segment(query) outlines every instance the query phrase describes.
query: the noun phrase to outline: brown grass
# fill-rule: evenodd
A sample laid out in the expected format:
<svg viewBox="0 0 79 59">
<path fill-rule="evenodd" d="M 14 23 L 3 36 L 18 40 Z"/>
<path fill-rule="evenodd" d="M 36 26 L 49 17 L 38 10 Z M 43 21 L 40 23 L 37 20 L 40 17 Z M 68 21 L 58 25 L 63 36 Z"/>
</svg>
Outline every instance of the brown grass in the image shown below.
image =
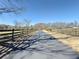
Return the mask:
<svg viewBox="0 0 79 59">
<path fill-rule="evenodd" d="M 57 29 L 57 31 L 63 34 L 65 34 L 73 36 L 79 36 L 79 28 L 67 28 L 63 29 Z"/>
<path fill-rule="evenodd" d="M 57 41 L 59 41 L 67 45 L 73 49 L 77 52 L 79 53 L 79 37 L 75 37 L 63 34 L 55 32 L 56 31 L 49 32 L 45 30 L 42 30 L 45 32 L 53 36 L 59 40 Z M 66 38 L 67 37 L 69 38 Z"/>
</svg>

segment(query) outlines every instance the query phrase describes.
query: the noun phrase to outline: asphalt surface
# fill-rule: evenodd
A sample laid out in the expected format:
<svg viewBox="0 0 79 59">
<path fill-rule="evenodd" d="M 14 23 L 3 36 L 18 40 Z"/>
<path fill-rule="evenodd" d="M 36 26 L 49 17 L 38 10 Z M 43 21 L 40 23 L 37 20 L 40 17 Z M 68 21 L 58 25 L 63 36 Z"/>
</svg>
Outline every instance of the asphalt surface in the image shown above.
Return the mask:
<svg viewBox="0 0 79 59">
<path fill-rule="evenodd" d="M 79 59 L 79 55 L 71 48 L 64 44 L 55 39 L 52 39 L 54 38 L 49 35 L 41 31 L 38 31 L 35 33 L 36 34 L 29 38 L 30 39 L 38 38 L 36 39 L 40 41 L 38 41 L 31 46 L 25 50 L 20 51 L 18 50 L 19 51 L 14 51 L 12 52 L 8 55 L 3 58 L 4 59 Z"/>
</svg>

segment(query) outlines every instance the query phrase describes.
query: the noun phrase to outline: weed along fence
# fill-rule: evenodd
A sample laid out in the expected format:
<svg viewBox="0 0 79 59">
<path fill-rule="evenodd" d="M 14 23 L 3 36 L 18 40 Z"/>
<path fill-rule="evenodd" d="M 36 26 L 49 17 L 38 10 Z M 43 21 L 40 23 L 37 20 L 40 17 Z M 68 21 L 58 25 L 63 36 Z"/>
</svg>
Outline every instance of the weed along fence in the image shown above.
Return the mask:
<svg viewBox="0 0 79 59">
<path fill-rule="evenodd" d="M 6 55 L 10 52 L 12 51 L 14 46 L 13 47 L 14 43 L 14 41 L 15 43 L 17 39 L 15 38 L 17 38 L 21 35 L 21 31 L 17 30 L 13 30 L 15 29 L 11 30 L 0 30 L 0 59 Z"/>
</svg>

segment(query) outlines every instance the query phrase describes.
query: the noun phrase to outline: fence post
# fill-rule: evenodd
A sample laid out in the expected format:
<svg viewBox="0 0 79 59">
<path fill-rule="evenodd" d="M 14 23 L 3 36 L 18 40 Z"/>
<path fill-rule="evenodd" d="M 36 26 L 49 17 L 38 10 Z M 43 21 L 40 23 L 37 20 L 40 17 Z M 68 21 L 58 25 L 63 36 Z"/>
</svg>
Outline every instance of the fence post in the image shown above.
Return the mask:
<svg viewBox="0 0 79 59">
<path fill-rule="evenodd" d="M 12 41 L 16 41 L 14 39 L 14 29 L 12 29 Z"/>
</svg>

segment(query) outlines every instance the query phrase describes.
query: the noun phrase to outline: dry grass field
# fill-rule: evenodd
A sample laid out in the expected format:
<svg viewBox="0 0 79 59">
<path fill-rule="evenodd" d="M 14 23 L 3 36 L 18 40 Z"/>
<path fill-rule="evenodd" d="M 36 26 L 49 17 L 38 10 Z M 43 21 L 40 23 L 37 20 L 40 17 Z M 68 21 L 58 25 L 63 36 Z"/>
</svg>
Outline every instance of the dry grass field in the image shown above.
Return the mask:
<svg viewBox="0 0 79 59">
<path fill-rule="evenodd" d="M 77 52 L 79 53 L 79 37 L 74 37 L 70 35 L 62 34 L 54 30 L 52 32 L 44 30 L 43 31 L 45 32 L 56 38 L 57 38 L 57 40 L 67 45 L 73 49 Z M 66 33 L 66 32 L 65 31 L 65 33 Z"/>
<path fill-rule="evenodd" d="M 79 28 L 66 28 L 64 29 L 56 29 L 57 31 L 63 34 L 74 36 L 79 36 Z"/>
</svg>

